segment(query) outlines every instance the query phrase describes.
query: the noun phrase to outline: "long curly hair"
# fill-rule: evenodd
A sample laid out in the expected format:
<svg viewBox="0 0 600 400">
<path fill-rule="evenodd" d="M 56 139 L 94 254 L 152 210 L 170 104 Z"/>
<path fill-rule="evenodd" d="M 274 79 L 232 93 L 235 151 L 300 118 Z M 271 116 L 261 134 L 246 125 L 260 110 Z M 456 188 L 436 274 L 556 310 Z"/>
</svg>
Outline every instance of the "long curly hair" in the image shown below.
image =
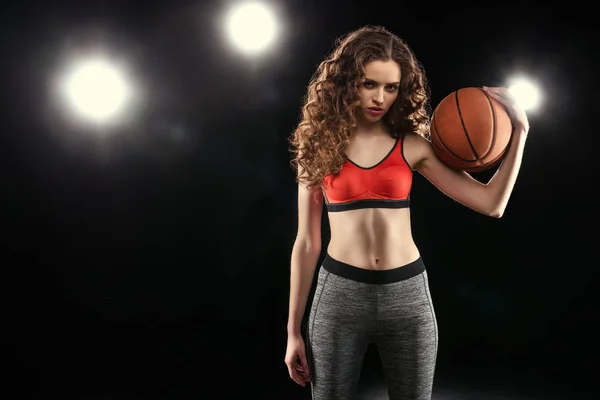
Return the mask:
<svg viewBox="0 0 600 400">
<path fill-rule="evenodd" d="M 391 136 L 397 138 L 411 132 L 419 134 L 428 139 L 430 118 L 429 91 L 424 70 L 405 41 L 381 26 L 366 25 L 337 39 L 333 50 L 320 64 L 310 79 L 301 110 L 301 119 L 288 140 L 291 146 L 290 150 L 294 155 L 289 163 L 296 172 L 296 181 L 305 185 L 310 189 L 318 186 L 323 188 L 322 181 L 326 175 L 339 173 L 345 160 L 345 150 L 349 143 L 351 134 L 357 123 L 357 116 L 360 109 L 359 85 L 364 77 L 364 67 L 370 62 L 376 60 L 386 61 L 393 60 L 401 67 L 401 81 L 396 100 L 384 117 L 383 121 Z"/>
</svg>

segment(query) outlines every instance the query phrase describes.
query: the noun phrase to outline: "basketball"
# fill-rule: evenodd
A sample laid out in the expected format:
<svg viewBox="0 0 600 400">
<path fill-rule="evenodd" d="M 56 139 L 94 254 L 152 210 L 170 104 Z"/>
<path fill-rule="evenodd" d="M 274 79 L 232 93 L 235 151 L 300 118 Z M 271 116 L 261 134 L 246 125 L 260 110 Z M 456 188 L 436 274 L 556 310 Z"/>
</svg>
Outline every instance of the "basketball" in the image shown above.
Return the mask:
<svg viewBox="0 0 600 400">
<path fill-rule="evenodd" d="M 430 131 L 433 148 L 439 159 L 452 168 L 468 172 L 480 172 L 494 167 L 503 159 L 511 139 L 512 127 L 510 119 L 507 112 L 502 104 L 490 96 L 482 89 L 474 87 L 467 87 L 454 91 L 441 100 L 434 110 L 431 118 Z"/>
</svg>

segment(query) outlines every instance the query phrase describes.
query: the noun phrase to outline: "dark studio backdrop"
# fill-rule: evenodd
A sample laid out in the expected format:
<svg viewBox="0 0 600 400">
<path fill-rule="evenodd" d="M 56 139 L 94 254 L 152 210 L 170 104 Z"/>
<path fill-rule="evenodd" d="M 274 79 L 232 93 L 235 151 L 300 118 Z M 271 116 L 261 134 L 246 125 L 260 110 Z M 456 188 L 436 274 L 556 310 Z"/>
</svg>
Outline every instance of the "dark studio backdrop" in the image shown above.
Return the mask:
<svg viewBox="0 0 600 400">
<path fill-rule="evenodd" d="M 339 36 L 366 24 L 382 24 L 408 41 L 423 64 L 430 82 L 432 107 L 454 89 L 470 86 L 501 86 L 513 74 L 522 71 L 536 80 L 544 92 L 543 106 L 529 117 L 531 126 L 520 174 L 504 217 L 498 220 L 482 216 L 445 197 L 421 176 L 415 173 L 411 207 L 414 237 L 427 266 L 440 335 L 436 388 L 458 385 L 535 393 L 541 386 L 565 399 L 586 398 L 596 378 L 592 372 L 598 362 L 598 278 L 595 255 L 594 159 L 597 57 L 591 18 L 583 5 L 557 9 L 528 3 L 408 5 L 403 2 L 283 2 L 285 43 L 262 61 L 247 60 L 226 47 L 217 20 L 225 2 L 23 1 L 4 6 L 3 41 L 4 101 L 2 214 L 6 305 L 4 330 L 7 340 L 10 398 L 123 399 L 309 398 L 309 391 L 290 381 L 285 364 L 290 255 L 297 228 L 297 191 L 286 141 L 296 124 L 308 79 Z M 128 127 L 95 128 L 64 121 L 48 88 L 68 49 L 82 49 L 98 41 L 126 60 L 143 86 L 143 102 Z M 384 385 L 375 348 L 366 356 L 361 388 Z M 329 237 L 327 218 L 323 212 L 324 247 Z M 494 170 L 474 176 L 487 181 Z"/>
</svg>

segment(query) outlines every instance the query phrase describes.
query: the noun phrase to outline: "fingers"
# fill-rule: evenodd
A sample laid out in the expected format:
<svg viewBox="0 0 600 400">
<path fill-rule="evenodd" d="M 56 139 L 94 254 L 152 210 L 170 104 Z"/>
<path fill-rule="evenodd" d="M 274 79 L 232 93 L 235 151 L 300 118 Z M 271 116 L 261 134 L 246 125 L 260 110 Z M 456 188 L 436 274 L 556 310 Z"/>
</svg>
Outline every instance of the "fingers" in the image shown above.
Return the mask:
<svg viewBox="0 0 600 400">
<path fill-rule="evenodd" d="M 487 87 L 485 85 L 482 89 L 491 97 L 498 101 L 505 107 L 510 107 L 512 104 L 512 96 L 507 88 L 499 87 Z"/>
<path fill-rule="evenodd" d="M 301 357 L 301 362 L 304 366 L 298 364 L 297 360 L 294 360 L 289 363 L 287 361 L 286 363 L 288 366 L 288 371 L 291 379 L 301 386 L 305 387 L 307 382 L 310 382 L 310 379 L 305 357 Z"/>
<path fill-rule="evenodd" d="M 300 358 L 301 365 L 303 372 L 304 372 L 307 379 L 310 380 L 310 372 L 308 366 L 307 360 L 305 355 L 301 355 Z"/>
<path fill-rule="evenodd" d="M 507 87 L 491 87 L 483 86 L 482 89 L 487 92 L 489 93 L 493 93 L 501 96 L 507 98 L 511 97 L 511 94 Z"/>
<path fill-rule="evenodd" d="M 293 380 L 298 384 L 304 387 L 305 387 L 308 380 L 302 371 L 297 368 L 300 368 L 296 365 L 297 366 L 292 366 L 288 368 L 289 370 L 289 374 L 292 380 Z"/>
<path fill-rule="evenodd" d="M 490 98 L 492 98 L 501 104 L 501 105 L 507 112 L 514 127 L 518 125 L 524 127 L 527 132 L 529 127 L 527 116 L 523 109 L 519 105 L 514 95 L 508 88 L 502 87 L 489 87 L 483 86 L 482 88 Z"/>
<path fill-rule="evenodd" d="M 293 369 L 290 369 L 290 377 L 298 384 L 303 387 L 307 386 L 306 385 L 304 378 L 297 372 Z"/>
<path fill-rule="evenodd" d="M 513 97 L 512 93 L 507 89 L 509 88 L 501 87 L 491 87 L 483 86 L 482 89 L 491 96 L 499 100 L 504 100 L 503 103 L 508 102 L 512 102 L 513 98 Z"/>
</svg>

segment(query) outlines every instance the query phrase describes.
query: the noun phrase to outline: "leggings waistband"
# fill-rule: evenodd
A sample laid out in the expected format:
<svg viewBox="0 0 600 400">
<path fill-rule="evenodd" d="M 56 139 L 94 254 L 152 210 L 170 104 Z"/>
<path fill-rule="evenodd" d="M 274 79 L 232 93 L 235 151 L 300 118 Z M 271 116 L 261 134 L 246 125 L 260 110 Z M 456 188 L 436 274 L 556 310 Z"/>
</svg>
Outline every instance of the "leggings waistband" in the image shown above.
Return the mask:
<svg viewBox="0 0 600 400">
<path fill-rule="evenodd" d="M 403 266 L 385 270 L 370 270 L 357 267 L 351 265 L 337 260 L 328 255 L 327 253 L 321 266 L 326 270 L 332 273 L 345 278 L 364 283 L 377 284 L 381 284 L 392 283 L 408 279 L 418 275 L 425 270 L 425 266 L 421 257 Z"/>
</svg>

